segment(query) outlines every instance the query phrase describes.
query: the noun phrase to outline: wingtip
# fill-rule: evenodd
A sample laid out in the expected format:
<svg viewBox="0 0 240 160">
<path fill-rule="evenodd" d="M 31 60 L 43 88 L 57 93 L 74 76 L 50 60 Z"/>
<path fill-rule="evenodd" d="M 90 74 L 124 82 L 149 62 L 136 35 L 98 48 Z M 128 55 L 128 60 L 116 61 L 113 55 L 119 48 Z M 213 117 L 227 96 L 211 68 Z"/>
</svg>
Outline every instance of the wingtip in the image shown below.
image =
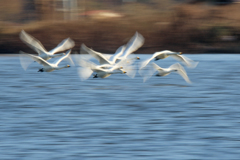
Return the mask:
<svg viewBox="0 0 240 160">
<path fill-rule="evenodd" d="M 70 54 L 72 50 L 73 49 L 69 49 L 66 53 L 66 54 Z"/>
<path fill-rule="evenodd" d="M 25 31 L 22 29 L 20 33 L 24 33 Z"/>
</svg>

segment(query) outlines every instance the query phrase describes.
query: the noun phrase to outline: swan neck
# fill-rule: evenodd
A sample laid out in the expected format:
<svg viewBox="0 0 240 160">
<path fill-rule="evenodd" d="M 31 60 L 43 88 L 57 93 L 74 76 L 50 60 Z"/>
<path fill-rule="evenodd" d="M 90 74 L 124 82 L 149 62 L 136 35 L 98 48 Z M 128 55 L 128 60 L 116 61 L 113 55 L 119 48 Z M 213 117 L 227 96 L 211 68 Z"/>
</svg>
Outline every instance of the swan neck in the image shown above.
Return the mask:
<svg viewBox="0 0 240 160">
<path fill-rule="evenodd" d="M 66 68 L 70 67 L 68 65 L 64 65 L 66 66 L 58 67 L 58 70 L 65 68 Z"/>
</svg>

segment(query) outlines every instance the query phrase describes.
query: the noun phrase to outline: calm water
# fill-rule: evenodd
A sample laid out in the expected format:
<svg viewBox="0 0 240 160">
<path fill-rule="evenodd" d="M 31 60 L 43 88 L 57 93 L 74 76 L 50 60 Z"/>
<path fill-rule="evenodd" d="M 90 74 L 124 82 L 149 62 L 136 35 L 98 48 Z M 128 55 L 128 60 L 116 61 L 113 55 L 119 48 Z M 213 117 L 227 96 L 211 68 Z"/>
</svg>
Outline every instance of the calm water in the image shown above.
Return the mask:
<svg viewBox="0 0 240 160">
<path fill-rule="evenodd" d="M 26 160 L 41 159 L 87 159 L 116 160 L 120 159 L 129 160 L 152 160 L 159 159 L 168 160 L 227 159 L 240 159 L 240 68 L 240 55 L 198 55 L 186 55 L 192 59 L 200 62 L 196 69 L 186 69 L 192 84 L 188 84 L 178 75 L 173 73 L 165 77 L 153 77 L 144 83 L 138 73 L 135 78 L 131 79 L 125 75 L 113 75 L 105 79 L 95 79 L 91 78 L 86 81 L 80 81 L 77 72 L 77 66 L 49 73 L 43 73 L 37 72 L 39 67 L 38 63 L 33 63 L 26 72 L 21 68 L 18 56 L 0 56 L 0 121 L 0 151 L 1 159 L 22 159 Z M 162 67 L 167 67 L 177 61 L 169 58 L 156 63 Z M 151 55 L 139 55 L 142 60 Z"/>
</svg>

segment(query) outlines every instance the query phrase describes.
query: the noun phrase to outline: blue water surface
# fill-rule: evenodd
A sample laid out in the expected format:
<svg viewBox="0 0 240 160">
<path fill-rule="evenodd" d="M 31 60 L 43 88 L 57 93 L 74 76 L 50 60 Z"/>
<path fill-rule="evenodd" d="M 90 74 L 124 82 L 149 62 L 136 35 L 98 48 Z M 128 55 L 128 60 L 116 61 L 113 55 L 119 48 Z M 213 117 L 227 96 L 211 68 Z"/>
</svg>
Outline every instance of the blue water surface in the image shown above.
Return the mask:
<svg viewBox="0 0 240 160">
<path fill-rule="evenodd" d="M 81 81 L 77 73 L 77 66 L 63 69 L 49 73 L 43 73 L 37 72 L 41 66 L 35 62 L 30 65 L 27 71 L 23 70 L 17 55 L 0 55 L 0 152 L 1 158 L 6 160 L 15 159 L 31 160 L 36 159 L 78 159 L 116 160 L 120 159 L 129 160 L 199 160 L 204 159 L 213 160 L 235 160 L 240 159 L 240 76 L 240 54 L 198 54 L 185 56 L 200 62 L 195 69 L 185 68 L 192 83 L 186 83 L 182 77 L 177 74 L 173 73 L 165 77 L 151 77 L 147 82 L 143 83 L 143 78 L 137 73 L 134 80 L 123 74 L 116 74 L 104 79 L 96 78 L 90 78 L 85 81 Z M 160 67 L 167 67 L 177 61 L 171 58 L 155 61 Z M 137 55 L 143 60 L 152 55 Z"/>
</svg>

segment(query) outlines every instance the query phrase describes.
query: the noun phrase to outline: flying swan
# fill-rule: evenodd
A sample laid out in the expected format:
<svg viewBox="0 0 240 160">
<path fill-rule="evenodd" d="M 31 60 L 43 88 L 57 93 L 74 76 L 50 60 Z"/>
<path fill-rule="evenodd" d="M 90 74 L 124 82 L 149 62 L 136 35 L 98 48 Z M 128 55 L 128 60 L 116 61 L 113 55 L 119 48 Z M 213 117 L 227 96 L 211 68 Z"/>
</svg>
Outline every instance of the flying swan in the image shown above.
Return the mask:
<svg viewBox="0 0 240 160">
<path fill-rule="evenodd" d="M 60 52 L 73 48 L 75 44 L 73 40 L 69 38 L 65 39 L 60 43 L 59 42 L 58 46 L 53 49 L 49 51 L 46 50 L 40 41 L 28 34 L 23 30 L 20 33 L 20 39 L 27 45 L 31 48 L 38 53 L 39 57 L 40 57 L 45 60 L 49 60 L 49 59 L 61 56 L 65 55 L 64 54 L 64 53 L 56 54 L 54 53 Z"/>
<path fill-rule="evenodd" d="M 167 50 L 165 50 L 160 52 L 155 52 L 152 56 L 152 57 L 146 60 L 141 63 L 139 69 L 143 69 L 148 63 L 154 59 L 156 60 L 163 59 L 164 59 L 170 56 L 171 57 L 177 60 L 182 62 L 184 64 L 189 67 L 194 68 L 197 66 L 198 62 L 194 62 L 194 61 L 182 55 L 181 56 L 182 52 L 174 52 Z"/>
<path fill-rule="evenodd" d="M 191 81 L 190 81 L 184 68 L 178 63 L 172 65 L 168 68 L 162 68 L 157 65 L 158 64 L 152 63 L 151 62 L 151 66 L 147 74 L 145 74 L 143 79 L 144 81 L 144 82 L 149 78 L 157 71 L 158 73 L 157 72 L 156 76 L 166 76 L 173 72 L 177 73 L 182 76 L 182 77 L 187 83 L 191 83 Z"/>
<path fill-rule="evenodd" d="M 69 50 L 67 51 L 65 56 L 63 56 L 54 62 L 52 63 L 47 62 L 47 61 L 42 58 L 38 56 L 33 55 L 24 53 L 25 52 L 20 52 L 20 53 L 25 55 L 31 58 L 35 61 L 44 66 L 42 67 L 44 68 L 39 69 L 38 73 L 39 72 L 51 72 L 55 70 L 59 70 L 61 69 L 70 67 L 70 65 L 60 66 L 62 67 L 58 66 L 61 61 L 65 59 L 70 55 L 71 51 L 72 50 Z"/>
</svg>

